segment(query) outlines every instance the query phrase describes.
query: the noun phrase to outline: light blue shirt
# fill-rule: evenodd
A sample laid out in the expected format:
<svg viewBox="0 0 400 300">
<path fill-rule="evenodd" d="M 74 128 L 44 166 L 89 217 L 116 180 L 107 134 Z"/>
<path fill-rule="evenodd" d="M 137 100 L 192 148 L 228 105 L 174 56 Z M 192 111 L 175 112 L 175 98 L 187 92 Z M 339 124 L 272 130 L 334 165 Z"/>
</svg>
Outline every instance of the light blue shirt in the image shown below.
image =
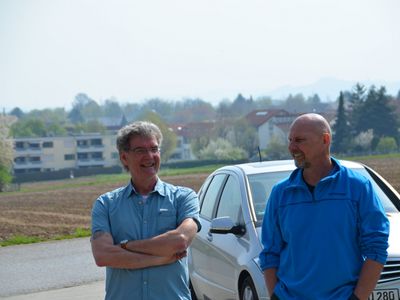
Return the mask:
<svg viewBox="0 0 400 300">
<path fill-rule="evenodd" d="M 146 199 L 136 192 L 131 184 L 101 195 L 94 204 L 92 212 L 92 235 L 99 231 L 111 233 L 115 245 L 124 240 L 140 240 L 147 239 L 177 228 L 185 218 L 193 218 L 199 224 L 198 218 L 199 208 L 198 198 L 195 192 L 189 188 L 176 186 L 164 182 L 159 179 L 154 189 Z M 169 299 L 173 300 L 182 299 L 191 299 L 188 284 L 187 258 L 183 258 L 172 264 L 133 270 L 106 267 L 106 299 L 116 300 L 120 299 L 149 300 Z"/>
</svg>

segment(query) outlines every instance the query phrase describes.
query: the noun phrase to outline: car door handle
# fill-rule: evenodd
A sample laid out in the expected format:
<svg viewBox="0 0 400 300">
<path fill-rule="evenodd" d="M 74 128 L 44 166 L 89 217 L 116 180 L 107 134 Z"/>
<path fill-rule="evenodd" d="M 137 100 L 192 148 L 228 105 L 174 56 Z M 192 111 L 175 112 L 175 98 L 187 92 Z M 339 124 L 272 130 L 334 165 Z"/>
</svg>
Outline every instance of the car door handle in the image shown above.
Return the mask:
<svg viewBox="0 0 400 300">
<path fill-rule="evenodd" d="M 212 242 L 213 238 L 213 236 L 211 232 L 208 232 L 207 235 L 207 240 L 210 242 Z"/>
</svg>

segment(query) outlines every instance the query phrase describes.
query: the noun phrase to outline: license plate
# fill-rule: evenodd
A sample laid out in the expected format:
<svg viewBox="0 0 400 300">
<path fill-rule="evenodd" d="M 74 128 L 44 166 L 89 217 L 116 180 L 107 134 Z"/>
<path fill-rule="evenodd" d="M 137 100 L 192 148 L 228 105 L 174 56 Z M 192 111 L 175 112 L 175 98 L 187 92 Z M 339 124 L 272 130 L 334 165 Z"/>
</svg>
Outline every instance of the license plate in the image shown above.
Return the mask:
<svg viewBox="0 0 400 300">
<path fill-rule="evenodd" d="M 398 289 L 384 289 L 380 290 L 374 290 L 370 296 L 369 296 L 368 300 L 400 300 L 399 291 Z"/>
</svg>

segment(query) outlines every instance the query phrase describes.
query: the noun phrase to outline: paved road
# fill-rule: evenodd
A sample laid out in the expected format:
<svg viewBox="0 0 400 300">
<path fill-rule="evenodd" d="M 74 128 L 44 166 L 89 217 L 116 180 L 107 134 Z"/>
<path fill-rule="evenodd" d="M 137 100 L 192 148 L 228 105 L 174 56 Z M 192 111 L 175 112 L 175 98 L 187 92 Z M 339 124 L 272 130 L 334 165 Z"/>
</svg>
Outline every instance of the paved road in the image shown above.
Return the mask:
<svg viewBox="0 0 400 300">
<path fill-rule="evenodd" d="M 96 266 L 92 257 L 89 238 L 81 238 L 77 239 L 5 247 L 0 247 L 0 298 L 8 296 L 27 294 L 71 287 L 76 287 L 75 290 L 82 286 L 94 287 L 98 289 L 103 285 L 98 281 L 104 281 L 105 273 L 105 269 Z"/>
</svg>

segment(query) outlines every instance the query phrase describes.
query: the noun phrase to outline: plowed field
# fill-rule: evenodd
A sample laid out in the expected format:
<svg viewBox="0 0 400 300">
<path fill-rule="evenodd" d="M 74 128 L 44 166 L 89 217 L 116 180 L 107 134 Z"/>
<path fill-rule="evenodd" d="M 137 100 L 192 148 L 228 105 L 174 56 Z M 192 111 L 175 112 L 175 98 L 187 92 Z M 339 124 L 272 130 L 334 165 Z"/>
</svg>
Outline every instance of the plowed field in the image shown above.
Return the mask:
<svg viewBox="0 0 400 300">
<path fill-rule="evenodd" d="M 80 187 L 61 187 L 65 184 L 61 181 L 55 181 L 53 182 L 45 182 L 25 184 L 24 188 L 33 191 L 29 192 L 0 193 L 0 240 L 4 240 L 14 235 L 19 235 L 32 236 L 44 238 L 52 238 L 56 236 L 73 233 L 78 228 L 90 229 L 90 214 L 92 205 L 96 198 L 103 193 L 126 184 L 124 181 L 112 184 L 103 184 L 99 185 L 93 184 Z M 400 191 L 400 159 L 396 158 L 382 158 L 384 159 L 371 158 L 362 161 L 377 171 L 391 183 L 397 191 Z M 163 180 L 171 183 L 190 187 L 197 191 L 208 174 L 162 177 Z M 89 179 L 72 179 L 77 182 Z M 45 190 L 47 186 L 50 190 Z"/>
<path fill-rule="evenodd" d="M 126 184 L 127 181 L 112 184 L 90 185 L 81 187 L 63 188 L 57 189 L 57 185 L 63 186 L 62 182 L 55 181 L 53 182 L 43 182 L 26 184 L 24 188 L 31 187 L 32 190 L 42 189 L 48 186 L 55 190 L 31 192 L 0 193 L 0 240 L 4 240 L 12 236 L 17 235 L 33 236 L 43 238 L 52 238 L 61 235 L 71 234 L 78 228 L 90 229 L 90 214 L 93 203 L 98 196 L 106 192 Z M 163 177 L 162 180 L 178 185 L 182 185 L 190 187 L 197 191 L 208 174 L 198 174 L 192 175 Z M 86 179 L 74 179 L 74 181 L 84 180 Z"/>
</svg>

